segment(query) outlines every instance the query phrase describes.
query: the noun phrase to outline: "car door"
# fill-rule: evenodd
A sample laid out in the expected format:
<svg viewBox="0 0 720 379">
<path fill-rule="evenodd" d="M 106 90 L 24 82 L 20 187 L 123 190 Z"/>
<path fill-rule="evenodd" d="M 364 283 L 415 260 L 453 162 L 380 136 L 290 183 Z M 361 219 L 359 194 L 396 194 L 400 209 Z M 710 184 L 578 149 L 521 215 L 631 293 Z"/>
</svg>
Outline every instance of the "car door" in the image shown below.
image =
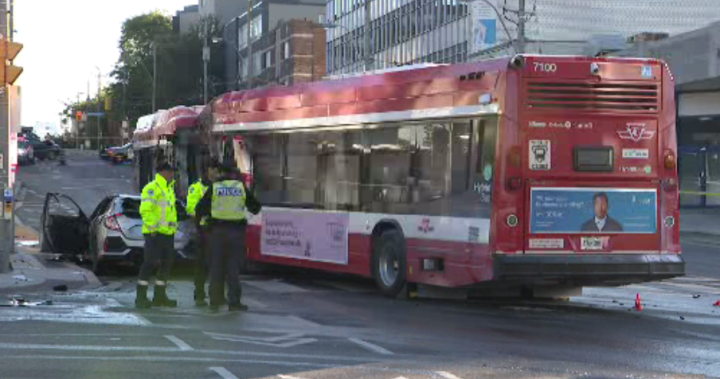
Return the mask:
<svg viewBox="0 0 720 379">
<path fill-rule="evenodd" d="M 88 238 L 89 220 L 80 207 L 74 200 L 67 196 L 59 193 L 48 193 L 45 200 L 41 220 L 41 224 L 43 236 L 49 247 L 51 252 L 62 255 L 73 256 L 80 254 L 84 254 L 88 248 Z"/>
</svg>

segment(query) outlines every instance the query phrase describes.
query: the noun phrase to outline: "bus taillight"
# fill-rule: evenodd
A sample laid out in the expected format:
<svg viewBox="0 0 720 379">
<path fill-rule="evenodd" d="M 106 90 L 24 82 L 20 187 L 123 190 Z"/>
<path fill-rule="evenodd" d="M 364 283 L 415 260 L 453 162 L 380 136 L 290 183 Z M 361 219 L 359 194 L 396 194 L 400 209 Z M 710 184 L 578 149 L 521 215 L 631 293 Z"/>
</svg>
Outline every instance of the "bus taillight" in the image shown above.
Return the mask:
<svg viewBox="0 0 720 379">
<path fill-rule="evenodd" d="M 675 169 L 676 165 L 676 161 L 675 157 L 671 151 L 667 151 L 665 154 L 664 164 L 666 169 Z"/>
</svg>

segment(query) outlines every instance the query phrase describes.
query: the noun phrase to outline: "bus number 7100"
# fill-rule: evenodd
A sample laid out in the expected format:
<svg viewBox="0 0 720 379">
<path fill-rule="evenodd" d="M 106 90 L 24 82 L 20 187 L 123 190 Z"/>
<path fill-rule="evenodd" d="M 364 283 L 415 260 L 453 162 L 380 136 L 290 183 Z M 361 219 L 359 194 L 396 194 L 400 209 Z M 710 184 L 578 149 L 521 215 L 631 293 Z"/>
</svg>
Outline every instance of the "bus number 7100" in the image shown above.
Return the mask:
<svg viewBox="0 0 720 379">
<path fill-rule="evenodd" d="M 542 72 L 553 73 L 557 71 L 557 65 L 554 63 L 534 62 L 534 71 L 538 72 Z"/>
</svg>

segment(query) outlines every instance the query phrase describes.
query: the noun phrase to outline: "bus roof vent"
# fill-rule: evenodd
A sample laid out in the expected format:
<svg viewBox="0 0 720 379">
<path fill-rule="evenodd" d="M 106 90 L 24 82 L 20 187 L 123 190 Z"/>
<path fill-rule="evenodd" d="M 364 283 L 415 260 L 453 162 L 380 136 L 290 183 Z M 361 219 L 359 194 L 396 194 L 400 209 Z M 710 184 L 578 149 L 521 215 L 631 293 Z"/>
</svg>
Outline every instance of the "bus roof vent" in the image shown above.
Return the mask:
<svg viewBox="0 0 720 379">
<path fill-rule="evenodd" d="M 527 85 L 527 107 L 533 109 L 572 109 L 594 111 L 615 111 L 637 113 L 657 112 L 659 108 L 658 84 L 649 83 L 622 83 L 618 84 L 610 83 L 564 83 L 544 81 L 529 81 Z"/>
</svg>

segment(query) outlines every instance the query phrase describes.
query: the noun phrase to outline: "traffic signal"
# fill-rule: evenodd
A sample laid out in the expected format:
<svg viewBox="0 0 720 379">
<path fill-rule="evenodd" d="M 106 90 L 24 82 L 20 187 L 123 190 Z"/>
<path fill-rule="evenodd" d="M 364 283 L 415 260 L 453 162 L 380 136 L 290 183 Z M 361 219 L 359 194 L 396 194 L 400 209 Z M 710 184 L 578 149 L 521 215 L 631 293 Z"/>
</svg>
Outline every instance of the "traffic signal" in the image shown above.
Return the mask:
<svg viewBox="0 0 720 379">
<path fill-rule="evenodd" d="M 0 69 L 0 85 L 12 85 L 23 72 L 23 67 L 13 66 L 12 62 L 23 48 L 22 44 L 10 41 L 4 38 L 0 39 L 0 59 L 2 59 L 3 65 L 2 69 Z"/>
<path fill-rule="evenodd" d="M 83 119 L 83 115 L 82 111 L 76 111 L 76 121 L 81 122 Z"/>
</svg>

